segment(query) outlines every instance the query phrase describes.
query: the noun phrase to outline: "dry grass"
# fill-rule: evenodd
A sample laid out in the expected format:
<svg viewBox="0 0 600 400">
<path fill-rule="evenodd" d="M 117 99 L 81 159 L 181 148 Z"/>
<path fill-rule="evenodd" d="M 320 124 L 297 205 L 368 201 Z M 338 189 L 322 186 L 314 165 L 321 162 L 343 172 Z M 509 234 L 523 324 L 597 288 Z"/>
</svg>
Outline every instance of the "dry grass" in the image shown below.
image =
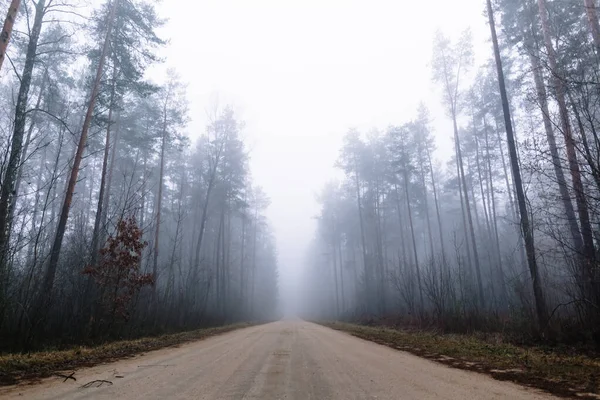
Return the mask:
<svg viewBox="0 0 600 400">
<path fill-rule="evenodd" d="M 322 324 L 331 328 L 349 333 L 354 336 L 404 351 L 457 368 L 486 373 L 499 380 L 507 380 L 544 390 L 563 397 L 598 399 L 600 395 L 600 359 L 586 354 L 570 354 L 566 352 L 542 348 L 521 347 L 506 343 L 497 338 L 493 341 L 487 341 L 474 336 L 462 335 L 442 335 L 429 332 L 399 330 L 380 327 L 371 327 L 336 322 Z"/>
<path fill-rule="evenodd" d="M 0 355 L 0 386 L 12 385 L 24 380 L 34 380 L 52 376 L 64 371 L 93 366 L 98 364 L 110 362 L 140 354 L 146 352 L 202 339 L 249 326 L 251 324 L 238 324 L 221 327 L 204 329 L 160 336 L 143 338 L 109 343 L 95 347 L 79 347 L 67 350 L 40 352 L 25 354 L 16 354 Z"/>
</svg>

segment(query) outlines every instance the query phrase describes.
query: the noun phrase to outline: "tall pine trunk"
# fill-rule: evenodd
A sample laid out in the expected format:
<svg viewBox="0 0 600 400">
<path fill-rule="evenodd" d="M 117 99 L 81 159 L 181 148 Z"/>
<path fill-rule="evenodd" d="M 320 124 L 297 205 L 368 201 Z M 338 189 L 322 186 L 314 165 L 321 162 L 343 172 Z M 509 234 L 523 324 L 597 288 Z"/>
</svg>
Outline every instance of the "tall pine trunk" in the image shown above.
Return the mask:
<svg viewBox="0 0 600 400">
<path fill-rule="evenodd" d="M 525 195 L 521 178 L 520 170 L 511 119 L 506 89 L 502 64 L 496 31 L 491 0 L 487 0 L 487 8 L 497 70 L 499 87 L 500 91 L 511 164 L 519 209 L 521 227 L 525 243 L 528 264 L 531 276 L 536 306 L 536 310 L 539 326 L 543 329 L 548 321 L 548 315 L 535 253 L 535 247 L 532 230 L 530 224 Z"/>
<path fill-rule="evenodd" d="M 466 257 L 468 270 L 471 275 L 473 272 L 473 265 L 471 251 L 471 246 L 468 231 L 468 222 L 465 209 L 465 203 L 464 199 L 463 190 L 460 178 L 460 169 L 458 161 L 458 149 L 455 144 L 456 167 L 457 179 L 459 196 L 461 208 L 461 222 L 463 227 L 463 231 L 466 250 Z"/>
<path fill-rule="evenodd" d="M 533 40 L 530 40 L 531 47 L 529 57 L 535 84 L 537 99 L 541 109 L 544 127 L 552 160 L 553 167 L 557 182 L 561 199 L 564 208 L 573 246 L 579 252 L 583 247 L 583 243 L 567 182 L 563 170 L 562 163 L 555 137 L 554 130 L 550 116 L 546 90 L 543 79 L 541 67 L 539 60 L 539 51 L 534 47 Z M 533 32 L 530 32 L 530 36 L 533 36 Z"/>
<path fill-rule="evenodd" d="M 498 141 L 498 146 L 502 162 L 505 184 L 509 200 L 509 205 L 513 219 L 515 222 L 520 219 L 517 212 L 513 194 L 515 192 L 514 187 L 510 182 L 509 177 L 512 173 L 512 168 L 510 174 L 509 173 L 504 154 L 501 135 L 497 119 L 494 116 L 496 137 Z M 519 227 L 517 230 L 519 234 L 518 236 L 519 248 L 519 264 L 522 266 L 524 273 L 528 267 L 526 267 L 527 259 L 524 248 L 525 246 L 521 232 Z"/>
<path fill-rule="evenodd" d="M 428 161 L 430 172 L 432 184 L 432 188 L 434 196 L 434 200 L 436 209 L 436 214 L 438 222 L 438 225 L 440 240 L 442 255 L 442 260 L 445 265 L 446 261 L 446 257 L 445 250 L 444 237 L 442 225 L 442 220 L 440 210 L 438 197 L 433 168 L 430 152 L 426 146 L 426 153 Z"/>
<path fill-rule="evenodd" d="M 35 314 L 37 318 L 43 317 L 49 305 L 63 240 L 65 233 L 71 205 L 82 159 L 84 150 L 86 146 L 88 134 L 92 119 L 103 73 L 106 57 L 108 52 L 112 28 L 119 0 L 113 0 L 107 20 L 107 28 L 102 50 L 97 68 L 96 75 L 88 103 L 88 107 L 84 121 L 81 134 L 73 162 L 61 211 L 54 241 L 51 250 L 47 268 L 44 274 L 40 292 L 39 293 Z"/>
<path fill-rule="evenodd" d="M 342 312 L 346 311 L 345 310 L 345 300 L 344 279 L 343 266 L 342 249 L 341 236 L 336 236 L 339 238 L 338 245 L 338 255 L 340 274 L 340 282 L 341 300 L 341 304 Z M 334 252 L 335 250 L 335 245 L 334 247 Z"/>
<path fill-rule="evenodd" d="M 560 75 L 560 69 L 557 62 L 555 50 L 552 43 L 545 0 L 537 0 L 538 5 L 545 45 L 547 53 L 549 65 L 553 79 L 553 86 L 559 111 L 561 126 L 567 152 L 567 157 L 572 180 L 579 217 L 583 244 L 582 253 L 586 259 L 583 266 L 584 270 L 584 276 L 591 280 L 591 270 L 595 260 L 595 250 L 591 225 L 587 202 L 585 195 L 575 143 L 573 137 L 569 114 L 566 101 L 566 87 Z"/>
<path fill-rule="evenodd" d="M 221 143 L 219 150 L 216 152 L 212 167 L 210 173 L 207 189 L 206 196 L 202 207 L 202 211 L 198 239 L 195 251 L 195 257 L 194 261 L 193 270 L 197 272 L 200 262 L 200 255 L 204 234 L 208 211 L 208 207 L 210 200 L 211 195 L 214 185 L 216 179 L 217 171 L 220 161 L 221 154 L 225 143 Z"/>
<path fill-rule="evenodd" d="M 164 180 L 165 158 L 167 139 L 167 101 L 165 101 L 163 111 L 163 121 L 160 160 L 159 179 L 157 198 L 157 202 L 156 221 L 153 257 L 153 267 L 152 272 L 154 279 L 154 294 L 156 294 L 157 281 L 156 280 L 158 276 L 158 265 L 160 237 L 161 213 L 163 192 Z"/>
<path fill-rule="evenodd" d="M 463 190 L 464 204 L 467 223 L 466 229 L 468 232 L 467 236 L 470 237 L 470 240 L 473 252 L 473 258 L 477 282 L 479 303 L 482 308 L 485 307 L 485 302 L 479 257 L 475 235 L 472 216 L 471 207 L 469 199 L 468 191 L 464 169 L 464 165 L 462 157 L 462 153 L 456 118 L 456 113 L 453 111 L 452 115 L 457 157 L 457 161 L 459 172 L 459 185 L 461 185 Z"/>
<path fill-rule="evenodd" d="M 105 195 L 107 171 L 109 152 L 111 145 L 111 132 L 114 103 L 116 84 L 116 66 L 113 66 L 113 72 L 108 117 L 102 167 L 100 186 L 92 238 L 91 253 L 91 264 L 95 265 L 97 260 L 100 243 L 99 244 L 100 230 L 104 228 L 102 221 L 102 215 L 104 214 L 103 203 Z"/>
<path fill-rule="evenodd" d="M 595 0 L 584 0 L 584 5 L 592 38 L 596 49 L 596 53 L 600 58 L 600 26 L 596 10 Z"/>
<path fill-rule="evenodd" d="M 419 293 L 419 299 L 420 305 L 419 310 L 422 315 L 424 308 L 423 290 L 420 269 L 418 258 L 417 248 L 415 235 L 410 201 L 408 185 L 409 183 L 408 178 L 408 174 L 405 166 L 403 175 L 407 210 L 408 210 L 409 225 L 412 239 L 413 251 L 415 262 L 415 269 L 417 277 L 417 282 Z"/>
<path fill-rule="evenodd" d="M 23 148 L 23 142 L 25 134 L 29 93 L 31 85 L 34 67 L 37 56 L 37 48 L 43 20 L 46 11 L 45 6 L 46 0 L 40 0 L 36 3 L 34 22 L 30 33 L 23 72 L 20 78 L 20 83 L 15 112 L 13 132 L 9 156 L 4 175 L 1 180 L 0 197 L 0 321 L 4 308 L 4 303 L 7 269 L 9 254 L 10 230 L 10 211 L 12 204 L 16 199 L 15 186 L 20 165 Z M 4 57 L 4 51 L 0 55 L 0 62 Z M 12 24 L 8 26 L 12 29 Z"/>
<path fill-rule="evenodd" d="M 424 167 L 422 157 L 422 153 L 420 150 L 419 159 L 419 167 L 421 182 L 424 192 L 424 201 L 425 217 L 427 225 L 427 232 L 429 241 L 430 249 L 430 254 L 432 262 L 435 254 L 432 230 L 430 214 L 428 197 L 426 181 Z"/>
<path fill-rule="evenodd" d="M 366 299 L 366 304 L 369 304 L 371 290 L 370 285 L 371 282 L 369 269 L 367 265 L 367 255 L 364 225 L 362 209 L 362 205 L 360 188 L 360 184 L 358 172 L 358 168 L 355 154 L 354 164 L 356 195 L 358 213 L 360 230 L 362 256 L 363 260 L 363 268 L 365 277 Z"/>
<path fill-rule="evenodd" d="M 246 302 L 245 295 L 246 275 L 245 264 L 244 265 L 245 260 L 246 228 L 247 218 L 243 210 L 241 216 L 242 229 L 241 234 L 241 239 L 240 262 L 240 292 L 241 310 L 242 314 L 246 311 L 245 306 Z M 243 203 L 246 204 L 246 193 L 244 193 Z"/>
<path fill-rule="evenodd" d="M 0 70 L 6 57 L 6 53 L 12 34 L 13 27 L 19 10 L 21 1 L 19 0 L 12 0 L 9 6 L 0 37 Z"/>
<path fill-rule="evenodd" d="M 101 215 L 101 226 L 106 228 L 110 206 L 112 182 L 114 171 L 116 163 L 115 160 L 118 153 L 118 147 L 120 135 L 120 112 L 117 111 L 115 119 L 114 139 L 111 148 L 111 154 L 110 161 L 108 165 L 108 168 L 105 191 L 103 205 L 104 203 L 103 212 Z M 106 233 L 106 230 L 100 230 L 100 238 L 104 239 L 103 235 Z"/>
<path fill-rule="evenodd" d="M 337 257 L 335 243 L 335 237 L 334 233 L 335 231 L 334 222 L 332 219 L 332 225 L 331 246 L 333 265 L 333 271 L 335 290 L 336 312 L 335 318 L 339 318 L 340 312 L 340 307 L 339 286 L 337 270 Z"/>
<path fill-rule="evenodd" d="M 479 183 L 479 186 L 483 208 L 484 215 L 488 236 L 491 240 L 491 229 L 489 211 L 489 206 L 486 202 L 486 193 L 483 186 L 483 178 L 481 168 L 481 161 L 479 141 L 477 137 L 475 137 L 476 153 L 476 165 Z"/>
<path fill-rule="evenodd" d="M 490 205 L 491 211 L 491 220 L 494 236 L 494 244 L 498 262 L 497 267 L 498 279 L 500 284 L 501 296 L 501 300 L 503 301 L 502 308 L 506 308 L 508 306 L 507 302 L 508 296 L 502 258 L 498 227 L 498 219 L 496 209 L 495 191 L 494 187 L 493 174 L 490 151 L 489 136 L 486 120 L 484 115 L 483 124 L 484 122 L 485 143 L 487 163 L 487 172 L 486 170 L 487 178 L 487 190 L 490 197 L 488 204 Z"/>
<path fill-rule="evenodd" d="M 252 258 L 251 272 L 250 287 L 250 297 L 249 301 L 250 305 L 250 318 L 254 318 L 254 312 L 255 288 L 256 284 L 255 279 L 257 263 L 257 245 L 258 223 L 258 206 L 255 210 L 253 231 Z"/>
<path fill-rule="evenodd" d="M 402 216 L 402 208 L 400 202 L 400 197 L 397 183 L 395 183 L 394 186 L 396 205 L 397 209 L 399 229 L 400 239 L 400 249 L 402 253 L 402 258 L 403 266 L 406 266 L 407 262 L 405 238 L 404 231 L 406 230 L 404 229 L 405 225 Z"/>
<path fill-rule="evenodd" d="M 17 201 L 20 191 L 24 169 L 22 163 L 18 169 L 15 185 L 14 194 L 14 201 L 10 202 L 8 217 L 8 225 L 7 232 L 12 232 L 13 219 L 16 209 Z M 26 160 L 29 154 L 29 148 L 35 124 L 33 117 L 35 116 L 36 112 L 32 112 L 31 120 L 27 132 L 21 155 L 21 160 Z M 45 89 L 48 78 L 46 69 L 43 75 L 42 80 L 35 107 L 35 111 L 40 108 L 41 102 Z"/>
<path fill-rule="evenodd" d="M 385 314 L 385 290 L 384 273 L 385 267 L 384 267 L 383 244 L 383 231 L 381 225 L 381 212 L 379 183 L 377 180 L 375 196 L 375 235 L 376 243 L 377 265 L 377 293 L 379 294 L 378 299 L 379 310 L 380 314 Z"/>
</svg>

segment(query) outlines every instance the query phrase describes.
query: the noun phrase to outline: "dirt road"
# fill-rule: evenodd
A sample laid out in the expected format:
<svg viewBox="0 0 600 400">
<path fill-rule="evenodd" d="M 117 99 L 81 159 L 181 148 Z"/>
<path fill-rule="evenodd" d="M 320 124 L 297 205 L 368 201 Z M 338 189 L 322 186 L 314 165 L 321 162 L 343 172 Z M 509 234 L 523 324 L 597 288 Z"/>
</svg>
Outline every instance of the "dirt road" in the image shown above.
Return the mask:
<svg viewBox="0 0 600 400">
<path fill-rule="evenodd" d="M 0 398 L 40 400 L 101 399 L 153 400 L 174 399 L 319 399 L 395 399 L 546 399 L 551 397 L 536 391 L 509 383 L 496 381 L 484 375 L 453 369 L 401 352 L 303 321 L 281 321 L 275 323 L 239 330 L 176 348 L 160 350 L 127 360 L 78 371 L 75 375 L 77 381 L 57 379 L 47 380 L 40 384 L 0 389 Z M 86 387 L 81 386 L 94 381 L 99 381 Z"/>
</svg>

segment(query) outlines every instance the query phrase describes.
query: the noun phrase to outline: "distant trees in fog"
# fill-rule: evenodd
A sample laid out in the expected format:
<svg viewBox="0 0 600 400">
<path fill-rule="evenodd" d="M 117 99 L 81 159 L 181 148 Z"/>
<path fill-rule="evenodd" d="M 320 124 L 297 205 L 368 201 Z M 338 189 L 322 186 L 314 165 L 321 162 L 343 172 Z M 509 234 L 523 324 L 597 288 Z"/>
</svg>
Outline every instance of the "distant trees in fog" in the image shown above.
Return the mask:
<svg viewBox="0 0 600 400">
<path fill-rule="evenodd" d="M 600 192 L 598 125 L 599 50 L 598 19 L 593 1 L 571 2 L 536 0 L 497 0 L 492 7 L 499 28 L 499 56 L 473 71 L 471 38 L 467 31 L 454 42 L 439 32 L 434 41 L 432 62 L 433 78 L 450 118 L 446 132 L 454 141 L 453 158 L 445 165 L 436 164 L 430 119 L 425 105 L 405 124 L 367 132 L 348 131 L 337 164 L 346 176 L 341 182 L 331 182 L 322 190 L 318 231 L 309 254 L 310 263 L 305 286 L 311 294 L 305 308 L 310 315 L 324 317 L 368 318 L 394 315 L 413 324 L 433 324 L 449 330 L 493 329 L 526 327 L 542 335 L 566 334 L 597 339 L 600 313 L 600 276 L 598 259 L 600 210 L 598 199 Z M 503 105 L 499 82 L 500 71 L 508 94 Z M 511 154 L 510 139 L 514 130 L 516 151 Z M 531 251 L 526 253 L 526 243 L 532 243 Z"/>
</svg>

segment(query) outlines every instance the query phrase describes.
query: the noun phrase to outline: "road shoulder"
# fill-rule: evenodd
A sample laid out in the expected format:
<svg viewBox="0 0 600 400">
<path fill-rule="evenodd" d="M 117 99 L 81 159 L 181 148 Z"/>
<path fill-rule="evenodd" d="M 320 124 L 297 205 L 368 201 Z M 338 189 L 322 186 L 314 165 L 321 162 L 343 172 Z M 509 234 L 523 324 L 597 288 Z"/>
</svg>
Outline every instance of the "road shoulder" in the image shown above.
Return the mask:
<svg viewBox="0 0 600 400">
<path fill-rule="evenodd" d="M 353 336 L 416 355 L 451 367 L 483 373 L 502 381 L 510 381 L 523 385 L 543 390 L 557 396 L 584 399 L 600 399 L 597 382 L 600 377 L 600 360 L 580 354 L 568 354 L 561 352 L 554 352 L 550 349 L 520 347 L 509 344 L 487 342 L 471 336 L 461 335 L 441 335 L 428 332 L 406 331 L 380 327 L 372 327 L 336 322 L 329 322 L 320 324 Z"/>
<path fill-rule="evenodd" d="M 67 350 L 39 352 L 27 354 L 14 354 L 0 355 L 0 386 L 10 386 L 22 383 L 32 383 L 48 377 L 61 377 L 66 381 L 73 379 L 75 370 L 113 362 L 149 352 L 197 341 L 218 335 L 252 326 L 252 324 L 244 323 L 213 328 L 209 328 L 152 337 L 147 337 L 131 340 L 112 342 L 92 347 L 86 347 L 80 346 Z"/>
</svg>

